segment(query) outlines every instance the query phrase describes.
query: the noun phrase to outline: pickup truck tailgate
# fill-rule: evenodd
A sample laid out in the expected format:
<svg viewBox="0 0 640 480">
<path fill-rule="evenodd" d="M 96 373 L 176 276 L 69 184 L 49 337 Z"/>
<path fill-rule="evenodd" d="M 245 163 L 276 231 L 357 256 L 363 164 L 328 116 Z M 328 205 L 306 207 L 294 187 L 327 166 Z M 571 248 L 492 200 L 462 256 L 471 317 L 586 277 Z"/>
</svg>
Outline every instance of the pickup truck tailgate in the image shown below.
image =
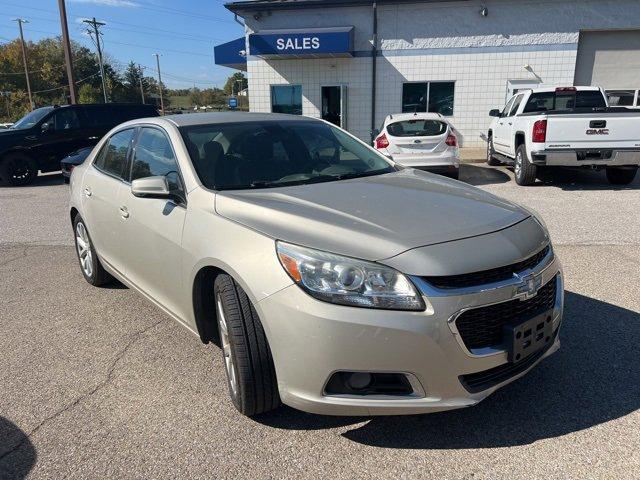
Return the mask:
<svg viewBox="0 0 640 480">
<path fill-rule="evenodd" d="M 553 149 L 617 149 L 640 148 L 640 112 L 628 111 L 630 112 L 615 112 L 567 114 L 555 115 L 550 113 L 547 117 L 546 147 Z"/>
</svg>

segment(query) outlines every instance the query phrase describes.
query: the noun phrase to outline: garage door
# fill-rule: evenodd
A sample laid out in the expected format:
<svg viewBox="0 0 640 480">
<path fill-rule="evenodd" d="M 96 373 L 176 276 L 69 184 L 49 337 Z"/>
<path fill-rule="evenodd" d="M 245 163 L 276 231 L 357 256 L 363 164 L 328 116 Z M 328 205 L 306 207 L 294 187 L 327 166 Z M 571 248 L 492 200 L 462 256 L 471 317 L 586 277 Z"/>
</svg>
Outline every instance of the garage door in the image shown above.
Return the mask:
<svg viewBox="0 0 640 480">
<path fill-rule="evenodd" d="M 633 31 L 614 31 L 580 32 L 575 77 L 575 85 L 592 85 L 601 86 L 608 89 L 640 87 L 640 30 Z"/>
</svg>

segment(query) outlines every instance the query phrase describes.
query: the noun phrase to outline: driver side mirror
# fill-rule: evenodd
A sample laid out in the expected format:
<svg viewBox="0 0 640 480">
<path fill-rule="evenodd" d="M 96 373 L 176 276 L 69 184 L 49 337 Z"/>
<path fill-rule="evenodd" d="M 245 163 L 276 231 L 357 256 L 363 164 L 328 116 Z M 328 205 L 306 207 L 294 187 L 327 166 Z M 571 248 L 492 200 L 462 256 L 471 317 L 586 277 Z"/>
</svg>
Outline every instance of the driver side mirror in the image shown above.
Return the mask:
<svg viewBox="0 0 640 480">
<path fill-rule="evenodd" d="M 43 134 L 48 132 L 52 130 L 52 124 L 48 122 L 46 122 L 41 125 L 41 131 Z"/>
<path fill-rule="evenodd" d="M 133 180 L 131 184 L 131 192 L 135 197 L 164 198 L 170 199 L 173 196 L 169 189 L 166 178 L 165 176 L 151 176 Z"/>
<path fill-rule="evenodd" d="M 494 117 L 500 117 L 501 113 L 499 109 L 491 109 L 489 113 L 489 116 Z"/>
</svg>

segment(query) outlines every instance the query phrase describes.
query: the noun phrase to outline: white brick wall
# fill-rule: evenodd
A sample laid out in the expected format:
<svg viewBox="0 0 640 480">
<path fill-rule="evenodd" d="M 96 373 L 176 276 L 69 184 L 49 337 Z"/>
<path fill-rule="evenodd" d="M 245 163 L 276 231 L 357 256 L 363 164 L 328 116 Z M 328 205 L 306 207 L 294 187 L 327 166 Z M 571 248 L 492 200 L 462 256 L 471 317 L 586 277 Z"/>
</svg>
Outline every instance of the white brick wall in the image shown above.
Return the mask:
<svg viewBox="0 0 640 480">
<path fill-rule="evenodd" d="M 451 121 L 460 133 L 463 146 L 476 147 L 485 145 L 480 137 L 490 122 L 487 111 L 504 105 L 508 80 L 534 80 L 535 76 L 522 67 L 528 63 L 545 85 L 567 85 L 573 82 L 580 29 L 636 28 L 640 12 L 640 0 L 588 0 L 538 1 L 487 0 L 483 1 L 383 5 L 379 10 L 379 36 L 382 55 L 378 57 L 376 113 L 375 126 L 379 127 L 385 115 L 401 112 L 402 83 L 422 81 L 455 81 L 454 112 Z M 348 130 L 368 142 L 371 119 L 371 57 L 358 58 L 269 60 L 248 56 L 248 70 L 251 111 L 270 112 L 270 84 L 302 84 L 304 114 L 318 117 L 320 112 L 320 86 L 332 84 L 346 84 L 348 89 Z M 255 20 L 252 15 L 246 16 L 247 34 L 259 30 L 326 27 L 355 25 L 355 51 L 365 52 L 370 49 L 371 27 L 371 10 L 365 7 L 315 10 L 309 9 L 274 11 Z M 489 6 L 489 17 L 481 17 L 478 12 L 481 4 Z"/>
</svg>

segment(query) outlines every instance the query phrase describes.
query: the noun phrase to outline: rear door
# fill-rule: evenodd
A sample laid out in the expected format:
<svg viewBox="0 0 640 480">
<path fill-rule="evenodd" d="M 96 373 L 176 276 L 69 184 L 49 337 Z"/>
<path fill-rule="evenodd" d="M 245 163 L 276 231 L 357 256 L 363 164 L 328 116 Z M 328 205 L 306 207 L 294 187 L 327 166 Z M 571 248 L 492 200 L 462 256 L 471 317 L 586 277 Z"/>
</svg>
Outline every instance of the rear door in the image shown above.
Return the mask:
<svg viewBox="0 0 640 480">
<path fill-rule="evenodd" d="M 125 242 L 124 219 L 120 210 L 121 199 L 131 190 L 127 178 L 129 153 L 135 132 L 134 127 L 114 133 L 103 146 L 92 164 L 87 170 L 83 178 L 82 190 L 83 211 L 92 241 L 99 256 L 109 265 L 123 275 L 126 274 L 126 259 L 124 255 Z"/>
<path fill-rule="evenodd" d="M 506 152 L 510 156 L 515 157 L 515 135 L 516 131 L 515 118 L 514 118 L 523 99 L 524 93 L 516 95 L 509 111 L 504 119 L 504 124 L 502 127 L 502 135 L 504 135 Z"/>
<path fill-rule="evenodd" d="M 447 122 L 436 119 L 420 119 L 419 117 L 415 119 L 392 121 L 386 127 L 389 144 L 387 151 L 395 161 L 402 163 L 403 160 L 410 160 L 432 156 L 441 153 L 448 148 L 445 142 L 450 132 L 449 126 Z"/>
</svg>

